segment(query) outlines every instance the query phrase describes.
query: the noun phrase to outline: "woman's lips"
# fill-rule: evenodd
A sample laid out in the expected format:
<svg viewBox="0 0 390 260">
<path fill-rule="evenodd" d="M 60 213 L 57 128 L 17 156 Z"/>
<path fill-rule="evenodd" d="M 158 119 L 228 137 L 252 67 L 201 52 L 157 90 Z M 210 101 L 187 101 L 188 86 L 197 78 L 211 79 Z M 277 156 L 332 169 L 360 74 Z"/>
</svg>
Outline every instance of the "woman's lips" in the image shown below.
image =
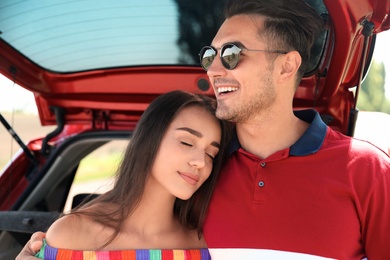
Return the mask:
<svg viewBox="0 0 390 260">
<path fill-rule="evenodd" d="M 192 185 L 198 184 L 197 183 L 199 179 L 199 177 L 198 176 L 194 174 L 188 173 L 179 172 L 179 175 L 188 183 Z"/>
</svg>

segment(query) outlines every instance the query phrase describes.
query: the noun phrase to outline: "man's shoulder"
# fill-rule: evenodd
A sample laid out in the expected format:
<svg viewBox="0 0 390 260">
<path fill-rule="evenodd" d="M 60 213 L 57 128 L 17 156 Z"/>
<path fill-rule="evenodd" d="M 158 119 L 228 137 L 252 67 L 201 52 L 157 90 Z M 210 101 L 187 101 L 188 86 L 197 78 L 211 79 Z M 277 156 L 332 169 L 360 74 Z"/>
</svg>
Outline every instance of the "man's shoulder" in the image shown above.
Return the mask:
<svg viewBox="0 0 390 260">
<path fill-rule="evenodd" d="M 389 155 L 378 147 L 368 141 L 359 139 L 353 137 L 347 136 L 337 131 L 328 128 L 327 134 L 322 150 L 329 150 L 336 154 L 340 154 L 345 158 L 339 158 L 342 159 L 348 160 L 352 163 L 368 163 L 371 165 L 377 163 L 381 164 L 384 167 L 388 167 L 390 170 L 390 159 Z"/>
<path fill-rule="evenodd" d="M 364 140 L 346 135 L 330 128 L 331 127 L 328 127 L 327 136 L 326 138 L 330 141 L 330 144 L 337 145 L 343 144 L 348 146 L 349 147 L 351 151 L 355 152 L 372 153 L 377 154 L 378 152 L 381 154 L 383 153 L 389 157 L 386 152 L 382 151 L 382 150 L 372 143 L 366 140 Z"/>
</svg>

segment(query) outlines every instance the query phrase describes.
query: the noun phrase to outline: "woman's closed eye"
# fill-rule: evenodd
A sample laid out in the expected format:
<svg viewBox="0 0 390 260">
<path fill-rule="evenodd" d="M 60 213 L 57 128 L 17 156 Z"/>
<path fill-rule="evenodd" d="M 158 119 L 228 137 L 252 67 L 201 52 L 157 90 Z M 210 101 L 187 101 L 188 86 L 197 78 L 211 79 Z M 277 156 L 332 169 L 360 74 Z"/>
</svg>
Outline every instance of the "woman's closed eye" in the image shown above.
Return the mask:
<svg viewBox="0 0 390 260">
<path fill-rule="evenodd" d="M 210 159 L 214 160 L 216 156 L 214 153 L 205 152 L 205 155 L 209 157 Z M 180 141 L 181 144 L 188 147 L 193 147 L 193 144 L 189 142 L 185 141 Z"/>
<path fill-rule="evenodd" d="M 205 154 L 213 160 L 214 160 L 217 155 L 218 155 L 219 151 L 219 149 L 215 147 L 210 147 L 212 148 L 208 148 L 205 150 Z"/>
<path fill-rule="evenodd" d="M 207 153 L 205 154 L 213 160 L 215 159 L 215 156 L 211 154 Z"/>
<path fill-rule="evenodd" d="M 180 142 L 180 143 L 186 146 L 192 147 L 193 145 L 191 143 L 183 141 Z"/>
</svg>

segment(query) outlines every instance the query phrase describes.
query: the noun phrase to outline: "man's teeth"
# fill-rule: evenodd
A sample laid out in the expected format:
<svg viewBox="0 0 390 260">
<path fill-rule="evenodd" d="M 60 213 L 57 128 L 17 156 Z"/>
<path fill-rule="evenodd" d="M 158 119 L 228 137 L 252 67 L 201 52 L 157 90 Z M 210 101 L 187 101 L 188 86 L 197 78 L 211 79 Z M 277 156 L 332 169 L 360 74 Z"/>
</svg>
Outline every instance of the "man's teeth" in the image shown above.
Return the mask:
<svg viewBox="0 0 390 260">
<path fill-rule="evenodd" d="M 238 88 L 234 87 L 221 87 L 223 88 L 218 88 L 218 93 L 232 92 L 238 90 Z"/>
</svg>

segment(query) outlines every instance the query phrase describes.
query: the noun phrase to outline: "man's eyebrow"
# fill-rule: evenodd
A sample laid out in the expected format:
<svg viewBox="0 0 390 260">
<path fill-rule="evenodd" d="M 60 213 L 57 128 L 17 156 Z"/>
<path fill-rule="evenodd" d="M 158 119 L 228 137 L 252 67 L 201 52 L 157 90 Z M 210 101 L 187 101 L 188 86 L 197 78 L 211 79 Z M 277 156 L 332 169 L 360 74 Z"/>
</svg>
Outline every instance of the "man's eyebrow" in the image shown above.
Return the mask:
<svg viewBox="0 0 390 260">
<path fill-rule="evenodd" d="M 233 44 L 240 48 L 242 48 L 247 49 L 247 48 L 242 42 L 238 41 L 233 41 L 231 42 L 227 42 L 222 45 L 229 44 Z M 215 46 L 211 45 L 211 47 L 213 47 L 217 49 L 218 50 L 222 49 L 220 48 L 216 48 Z"/>
<path fill-rule="evenodd" d="M 202 138 L 203 137 L 202 133 L 191 128 L 185 127 L 182 127 L 175 129 L 178 130 L 186 131 L 195 136 L 199 138 Z M 215 148 L 220 148 L 220 144 L 217 142 L 213 141 L 212 143 L 211 141 L 211 145 L 217 147 Z"/>
<path fill-rule="evenodd" d="M 229 42 L 235 45 L 240 48 L 245 48 L 246 50 L 246 46 L 241 42 L 239 41 L 235 41 L 233 42 Z"/>
</svg>

